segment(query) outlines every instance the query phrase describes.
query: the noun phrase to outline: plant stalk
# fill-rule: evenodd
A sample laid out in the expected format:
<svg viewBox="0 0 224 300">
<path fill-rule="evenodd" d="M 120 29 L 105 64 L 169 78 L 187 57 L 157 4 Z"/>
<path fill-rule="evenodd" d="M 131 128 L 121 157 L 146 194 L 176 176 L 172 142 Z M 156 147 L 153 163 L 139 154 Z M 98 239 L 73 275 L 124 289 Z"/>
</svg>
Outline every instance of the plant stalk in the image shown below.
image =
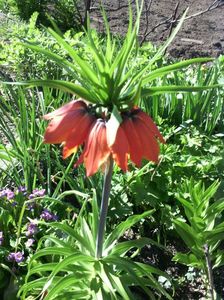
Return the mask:
<svg viewBox="0 0 224 300">
<path fill-rule="evenodd" d="M 209 248 L 207 244 L 205 244 L 204 247 L 204 252 L 206 260 L 207 272 L 209 288 L 208 291 L 209 289 L 210 296 L 211 298 L 209 299 L 213 300 L 215 299 L 214 296 L 214 286 L 212 270 L 211 258 L 210 257 Z"/>
<path fill-rule="evenodd" d="M 84 22 L 83 21 L 84 25 L 83 23 L 85 29 L 87 29 L 88 15 L 90 13 L 90 9 L 92 0 L 86 0 L 85 3 L 85 13 Z"/>
<path fill-rule="evenodd" d="M 111 183 L 113 167 L 113 160 L 111 156 L 110 156 L 107 161 L 106 166 L 104 177 L 104 181 L 103 188 L 101 203 L 100 212 L 100 216 L 98 229 L 96 245 L 96 255 L 97 259 L 102 257 L 103 247 L 103 243 L 105 230 L 106 220 L 108 209 L 109 198 L 111 187 Z"/>
</svg>

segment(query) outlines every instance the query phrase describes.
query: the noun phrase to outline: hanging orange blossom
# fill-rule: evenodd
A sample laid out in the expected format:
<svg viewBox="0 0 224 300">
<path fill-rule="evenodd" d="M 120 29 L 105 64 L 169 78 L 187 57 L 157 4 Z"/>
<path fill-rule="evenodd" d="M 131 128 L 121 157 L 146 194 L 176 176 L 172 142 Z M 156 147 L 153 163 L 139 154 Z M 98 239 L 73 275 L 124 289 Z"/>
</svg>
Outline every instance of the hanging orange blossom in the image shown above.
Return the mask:
<svg viewBox="0 0 224 300">
<path fill-rule="evenodd" d="M 63 158 L 66 158 L 77 151 L 77 147 L 84 144 L 84 149 L 75 166 L 84 162 L 87 176 L 95 174 L 100 167 L 105 163 L 111 154 L 118 166 L 124 171 L 128 171 L 128 157 L 136 165 L 140 167 L 143 158 L 158 163 L 159 149 L 157 138 L 164 144 L 164 140 L 155 124 L 149 116 L 140 109 L 135 107 L 130 111 L 120 113 L 122 120 L 115 134 L 115 138 L 112 144 L 110 143 L 107 132 L 113 124 L 107 121 L 106 116 L 100 118 L 93 114 L 83 100 L 74 100 L 54 111 L 44 116 L 45 120 L 51 120 L 46 130 L 44 138 L 45 143 L 54 144 L 63 143 Z"/>
</svg>

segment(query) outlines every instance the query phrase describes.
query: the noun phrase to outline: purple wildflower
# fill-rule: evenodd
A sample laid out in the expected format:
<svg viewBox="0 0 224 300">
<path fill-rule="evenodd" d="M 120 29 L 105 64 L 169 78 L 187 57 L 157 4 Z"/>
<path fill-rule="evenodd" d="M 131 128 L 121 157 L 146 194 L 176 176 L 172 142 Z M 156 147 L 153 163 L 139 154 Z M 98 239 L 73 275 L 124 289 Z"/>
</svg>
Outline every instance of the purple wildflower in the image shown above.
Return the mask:
<svg viewBox="0 0 224 300">
<path fill-rule="evenodd" d="M 15 196 L 14 192 L 11 190 L 7 188 L 7 189 L 2 190 L 0 193 L 0 198 L 7 197 L 8 200 L 10 200 L 14 198 Z"/>
<path fill-rule="evenodd" d="M 27 193 L 27 188 L 24 186 L 19 186 L 17 192 L 20 193 L 21 193 L 25 196 Z"/>
<path fill-rule="evenodd" d="M 31 222 L 27 224 L 27 229 L 26 236 L 28 237 L 32 236 L 38 232 L 38 229 L 37 224 L 36 224 L 32 222 Z"/>
<path fill-rule="evenodd" d="M 54 214 L 49 211 L 50 210 L 44 209 L 41 214 L 40 216 L 43 220 L 47 221 L 54 220 L 54 221 L 58 220 L 58 217 Z"/>
<path fill-rule="evenodd" d="M 29 199 L 32 199 L 36 197 L 43 197 L 45 194 L 45 189 L 37 190 L 39 189 L 34 189 L 30 195 L 29 194 Z"/>
<path fill-rule="evenodd" d="M 11 203 L 13 207 L 17 206 L 18 202 L 16 201 L 14 201 Z"/>
<path fill-rule="evenodd" d="M 39 197 L 43 197 L 45 194 L 45 189 L 40 189 L 42 190 L 38 190 L 34 193 Z"/>
<path fill-rule="evenodd" d="M 8 189 L 3 189 L 5 190 L 0 191 L 0 198 L 2 198 L 6 196 L 7 196 Z"/>
<path fill-rule="evenodd" d="M 4 232 L 0 231 L 0 246 L 1 246 L 4 240 L 3 233 Z"/>
<path fill-rule="evenodd" d="M 23 253 L 21 252 L 13 252 L 9 254 L 7 258 L 8 260 L 8 261 L 12 262 L 16 262 L 19 263 L 23 261 L 24 259 Z"/>
<path fill-rule="evenodd" d="M 14 256 L 15 257 L 15 261 L 18 263 L 22 262 L 24 259 L 23 253 L 21 252 L 16 252 Z"/>
<path fill-rule="evenodd" d="M 19 186 L 18 188 L 18 192 L 22 192 L 22 193 L 27 191 L 27 188 L 24 186 Z"/>
<path fill-rule="evenodd" d="M 33 238 L 29 238 L 25 244 L 26 248 L 29 248 L 34 244 L 35 240 Z"/>
<path fill-rule="evenodd" d="M 15 253 L 10 253 L 7 258 L 8 261 L 13 262 L 15 259 Z"/>
<path fill-rule="evenodd" d="M 8 190 L 7 194 L 7 198 L 8 200 L 12 200 L 15 196 L 14 192 L 10 190 Z"/>
<path fill-rule="evenodd" d="M 14 207 L 18 204 L 15 200 L 14 202 L 15 193 L 11 190 L 7 188 L 8 189 L 5 189 L 1 191 L 0 192 L 0 198 L 2 198 L 6 197 L 7 199 L 12 205 Z"/>
<path fill-rule="evenodd" d="M 32 199 L 36 197 L 35 195 L 31 193 L 29 196 L 29 199 Z"/>
</svg>

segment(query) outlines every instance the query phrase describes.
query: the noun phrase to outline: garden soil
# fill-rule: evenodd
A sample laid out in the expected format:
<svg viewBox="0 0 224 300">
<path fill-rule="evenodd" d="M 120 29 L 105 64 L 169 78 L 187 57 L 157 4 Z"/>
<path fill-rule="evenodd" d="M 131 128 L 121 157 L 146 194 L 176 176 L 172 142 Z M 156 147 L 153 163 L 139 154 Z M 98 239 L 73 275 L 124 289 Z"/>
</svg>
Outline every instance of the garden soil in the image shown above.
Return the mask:
<svg viewBox="0 0 224 300">
<path fill-rule="evenodd" d="M 153 44 L 160 45 L 166 40 L 169 35 L 170 29 L 170 24 L 161 25 L 155 28 L 158 24 L 162 23 L 166 20 L 174 15 L 176 5 L 179 2 L 179 5 L 176 16 L 180 16 L 188 6 L 189 7 L 188 16 L 204 11 L 215 2 L 214 6 L 220 4 L 217 8 L 195 17 L 186 20 L 171 46 L 169 47 L 168 52 L 172 57 L 186 57 L 184 58 L 203 56 L 211 56 L 216 57 L 224 53 L 224 0 L 215 1 L 213 0 L 180 0 L 182 1 L 172 0 L 145 0 L 145 4 L 148 5 L 151 3 L 150 9 L 148 15 L 148 22 L 145 16 L 146 7 L 144 8 L 141 21 L 140 40 L 142 40 L 145 32 L 150 32 L 147 37 L 147 41 L 151 41 Z M 128 24 L 128 0 L 102 0 L 103 4 L 107 12 L 111 27 L 113 32 L 123 35 L 125 34 Z M 92 20 L 101 31 L 103 27 L 101 14 L 98 8 L 99 6 L 99 0 L 93 1 L 91 14 Z"/>
</svg>

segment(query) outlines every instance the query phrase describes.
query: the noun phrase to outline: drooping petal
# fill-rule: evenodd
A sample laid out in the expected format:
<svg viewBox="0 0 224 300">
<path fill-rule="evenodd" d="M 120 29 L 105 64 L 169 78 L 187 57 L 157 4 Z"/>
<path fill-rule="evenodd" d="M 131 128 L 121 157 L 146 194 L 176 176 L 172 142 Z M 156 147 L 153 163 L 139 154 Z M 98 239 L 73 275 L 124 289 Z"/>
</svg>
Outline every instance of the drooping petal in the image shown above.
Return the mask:
<svg viewBox="0 0 224 300">
<path fill-rule="evenodd" d="M 84 150 L 81 156 L 75 165 L 76 166 L 83 162 L 83 160 L 86 168 L 86 176 L 90 176 L 96 173 L 99 168 L 105 163 L 108 158 L 110 154 L 110 150 L 107 144 L 106 131 L 106 126 L 104 121 L 98 119 L 97 121 L 91 130 L 88 137 L 85 145 Z"/>
<path fill-rule="evenodd" d="M 157 142 L 156 137 L 145 124 L 140 118 L 133 118 L 133 122 L 137 132 L 138 132 L 139 138 L 141 140 L 141 144 L 144 145 L 143 148 L 143 158 L 148 159 L 146 160 L 152 161 L 158 163 L 159 151 L 159 146 Z"/>
<path fill-rule="evenodd" d="M 96 122 L 96 118 L 90 114 L 86 113 L 80 120 L 76 125 L 67 138 L 67 139 L 63 148 L 63 156 L 64 160 L 66 158 L 77 151 L 77 147 L 85 142 L 90 132 L 93 123 Z"/>
<path fill-rule="evenodd" d="M 140 110 L 139 109 L 135 116 L 136 117 L 141 119 L 154 135 L 159 138 L 159 139 L 161 143 L 165 143 L 165 141 L 163 137 L 159 131 L 156 125 L 153 121 L 151 117 L 144 112 Z"/>
<path fill-rule="evenodd" d="M 117 131 L 116 137 L 114 142 L 110 147 L 111 153 L 112 151 L 112 156 L 118 166 L 125 172 L 128 170 L 127 161 L 128 163 L 129 146 L 127 138 L 124 132 L 124 129 L 120 126 Z"/>
<path fill-rule="evenodd" d="M 83 108 L 75 110 L 69 111 L 65 114 L 59 116 L 55 116 L 49 123 L 44 136 L 44 142 L 47 143 L 55 144 L 65 142 L 68 137 L 71 133 L 74 128 L 76 128 L 77 125 L 86 113 L 86 112 Z"/>
<path fill-rule="evenodd" d="M 143 149 L 144 145 L 142 145 L 142 144 L 132 120 L 132 118 L 124 116 L 124 120 L 121 125 L 122 129 L 123 129 L 128 142 L 129 146 L 130 159 L 139 167 L 141 166 L 141 163 L 143 155 Z"/>
<path fill-rule="evenodd" d="M 73 100 L 68 103 L 64 105 L 58 109 L 42 117 L 46 120 L 49 120 L 55 117 L 56 116 L 60 116 L 68 113 L 69 112 L 76 111 L 78 109 L 82 109 L 86 110 L 87 108 L 87 106 L 85 102 L 81 100 Z"/>
<path fill-rule="evenodd" d="M 107 142 L 109 147 L 114 144 L 116 138 L 117 132 L 119 128 L 122 121 L 122 118 L 120 114 L 116 105 L 114 105 L 109 119 L 107 122 Z"/>
</svg>

